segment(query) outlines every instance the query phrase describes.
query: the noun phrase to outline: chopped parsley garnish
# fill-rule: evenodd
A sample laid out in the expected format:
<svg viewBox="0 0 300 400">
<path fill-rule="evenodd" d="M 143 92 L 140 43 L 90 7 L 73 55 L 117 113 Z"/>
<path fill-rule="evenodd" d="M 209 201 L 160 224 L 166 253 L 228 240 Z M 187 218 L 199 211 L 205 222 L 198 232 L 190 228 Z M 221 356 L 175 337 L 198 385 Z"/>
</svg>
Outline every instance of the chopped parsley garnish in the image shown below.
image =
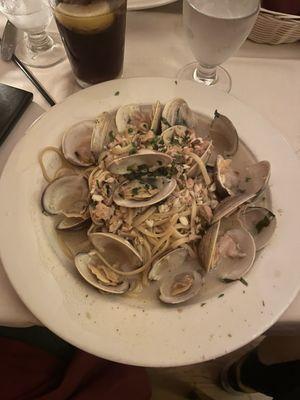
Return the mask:
<svg viewBox="0 0 300 400">
<path fill-rule="evenodd" d="M 134 188 L 133 188 L 131 192 L 132 192 L 132 195 L 137 195 L 140 189 L 141 188 L 136 187 Z"/>
<path fill-rule="evenodd" d="M 236 281 L 237 279 L 224 278 L 220 278 L 220 281 L 223 283 L 228 284 Z"/>
<path fill-rule="evenodd" d="M 95 208 L 98 203 L 96 203 L 98 202 L 92 199 L 90 199 L 89 205 L 93 208 Z"/>
<path fill-rule="evenodd" d="M 135 144 L 133 143 L 132 142 L 132 147 L 129 151 L 130 156 L 131 155 L 137 153 L 137 148 Z"/>
<path fill-rule="evenodd" d="M 109 138 L 111 142 L 115 139 L 115 135 L 114 135 L 113 131 L 111 131 L 108 133 L 109 137 Z"/>
<path fill-rule="evenodd" d="M 175 135 L 173 134 L 170 139 L 170 143 L 173 144 L 180 145 L 179 139 L 175 137 Z"/>
<path fill-rule="evenodd" d="M 248 286 L 248 283 L 242 276 L 239 280 L 240 282 L 246 286 Z"/>
<path fill-rule="evenodd" d="M 183 138 L 182 139 L 182 143 L 184 144 L 188 144 L 189 140 L 190 140 L 190 136 L 188 131 L 185 131 L 185 134 Z"/>
<path fill-rule="evenodd" d="M 225 283 L 226 284 L 232 283 L 238 281 L 239 281 L 246 286 L 248 286 L 248 282 L 242 277 L 238 279 L 224 278 L 220 278 L 221 282 Z"/>
<path fill-rule="evenodd" d="M 216 118 L 220 117 L 221 114 L 216 110 L 215 109 L 214 115 Z"/>
<path fill-rule="evenodd" d="M 96 184 L 99 190 L 101 188 L 98 180 L 96 180 Z"/>
<path fill-rule="evenodd" d="M 155 150 L 159 150 L 160 148 L 164 148 L 164 142 L 160 135 L 156 136 L 149 142 L 153 149 Z"/>
<path fill-rule="evenodd" d="M 113 94 L 116 96 L 118 96 L 120 93 L 121 92 L 117 91 Z"/>
<path fill-rule="evenodd" d="M 151 188 L 157 188 L 157 183 L 155 175 L 152 175 L 150 172 L 150 175 L 145 175 L 140 177 L 140 182 L 148 191 Z"/>
<path fill-rule="evenodd" d="M 128 128 L 128 133 L 133 133 L 133 128 Z"/>
<path fill-rule="evenodd" d="M 245 182 L 247 182 L 251 181 L 252 178 L 250 177 L 245 177 Z"/>
<path fill-rule="evenodd" d="M 224 293 L 222 293 L 217 297 L 220 298 L 224 296 Z"/>
<path fill-rule="evenodd" d="M 179 153 L 175 153 L 173 156 L 175 160 L 175 163 L 179 163 L 180 164 L 184 162 L 184 157 L 183 155 Z"/>
<path fill-rule="evenodd" d="M 169 127 L 171 127 L 171 125 L 167 120 L 166 118 L 162 117 L 161 116 L 161 121 L 166 125 Z"/>
<path fill-rule="evenodd" d="M 267 215 L 259 221 L 258 222 L 255 226 L 255 228 L 258 235 L 264 228 L 269 226 L 272 220 L 275 216 L 273 213 L 269 212 L 268 215 Z"/>
</svg>

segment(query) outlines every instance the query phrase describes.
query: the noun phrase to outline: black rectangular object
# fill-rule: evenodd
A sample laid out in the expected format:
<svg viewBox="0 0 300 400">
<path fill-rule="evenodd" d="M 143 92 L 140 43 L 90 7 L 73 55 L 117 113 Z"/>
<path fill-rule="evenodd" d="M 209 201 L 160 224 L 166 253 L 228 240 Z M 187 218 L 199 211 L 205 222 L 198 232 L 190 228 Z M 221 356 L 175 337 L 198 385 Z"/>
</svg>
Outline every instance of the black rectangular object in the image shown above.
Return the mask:
<svg viewBox="0 0 300 400">
<path fill-rule="evenodd" d="M 33 94 L 24 90 L 0 83 L 0 146 L 24 112 L 31 102 L 33 97 Z"/>
</svg>

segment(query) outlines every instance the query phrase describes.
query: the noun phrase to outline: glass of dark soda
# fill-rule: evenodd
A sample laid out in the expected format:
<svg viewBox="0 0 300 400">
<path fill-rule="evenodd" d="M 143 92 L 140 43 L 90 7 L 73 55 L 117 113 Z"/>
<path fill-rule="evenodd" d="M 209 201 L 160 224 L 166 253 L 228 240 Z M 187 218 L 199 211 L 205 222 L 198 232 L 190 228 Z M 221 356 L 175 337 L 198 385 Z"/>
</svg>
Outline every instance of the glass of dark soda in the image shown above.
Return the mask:
<svg viewBox="0 0 300 400">
<path fill-rule="evenodd" d="M 126 15 L 127 0 L 64 0 L 60 1 L 50 0 L 51 5 L 58 29 L 62 38 L 62 40 L 76 79 L 80 86 L 84 87 L 119 77 L 122 73 L 124 54 Z"/>
</svg>

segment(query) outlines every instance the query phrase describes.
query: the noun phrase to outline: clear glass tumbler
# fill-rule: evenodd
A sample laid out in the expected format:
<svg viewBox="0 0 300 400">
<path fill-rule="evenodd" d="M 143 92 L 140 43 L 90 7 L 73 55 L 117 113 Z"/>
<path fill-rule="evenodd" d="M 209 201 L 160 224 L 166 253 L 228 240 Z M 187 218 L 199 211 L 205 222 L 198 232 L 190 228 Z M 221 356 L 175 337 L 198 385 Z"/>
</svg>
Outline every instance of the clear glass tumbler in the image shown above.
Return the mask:
<svg viewBox="0 0 300 400">
<path fill-rule="evenodd" d="M 126 16 L 126 10 L 127 4 L 126 0 L 93 0 L 89 1 L 83 0 L 50 0 L 56 22 L 72 68 L 77 81 L 81 87 L 85 87 L 94 84 L 116 78 L 121 75 L 123 67 L 125 36 Z"/>
<path fill-rule="evenodd" d="M 214 85 L 224 91 L 229 92 L 231 88 L 231 79 L 227 71 L 219 66 L 237 51 L 246 39 L 250 32 L 256 20 L 260 7 L 260 0 L 183 0 L 183 23 L 185 32 L 192 52 L 197 61 L 187 65 L 179 71 L 177 77 L 180 79 L 190 79 L 208 86 Z"/>
<path fill-rule="evenodd" d="M 45 32 L 46 27 L 49 25 L 52 17 L 50 8 L 47 0 L 0 0 L 0 11 L 19 29 L 25 32 L 24 40 L 20 40 L 17 45 L 15 52 L 16 56 L 27 65 L 35 67 L 46 67 L 57 64 L 65 58 L 65 53 L 58 34 Z"/>
</svg>

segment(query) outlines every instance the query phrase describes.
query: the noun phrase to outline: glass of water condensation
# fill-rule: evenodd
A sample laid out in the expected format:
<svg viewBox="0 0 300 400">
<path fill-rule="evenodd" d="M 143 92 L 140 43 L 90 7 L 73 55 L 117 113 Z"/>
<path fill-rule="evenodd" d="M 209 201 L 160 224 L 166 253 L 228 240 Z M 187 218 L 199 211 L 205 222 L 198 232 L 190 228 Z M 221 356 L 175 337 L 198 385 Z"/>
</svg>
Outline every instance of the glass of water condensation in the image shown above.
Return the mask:
<svg viewBox="0 0 300 400">
<path fill-rule="evenodd" d="M 183 19 L 184 29 L 192 52 L 197 61 L 187 65 L 179 71 L 177 77 L 180 79 L 190 79 L 208 86 L 214 86 L 224 91 L 229 92 L 231 88 L 231 80 L 230 76 L 226 70 L 219 66 L 237 51 L 246 39 L 250 32 L 256 20 L 260 7 L 260 0 L 183 0 Z"/>
<path fill-rule="evenodd" d="M 47 0 L 0 0 L 0 11 L 19 29 L 25 32 L 24 38 L 19 40 L 15 52 L 16 56 L 27 65 L 35 67 L 46 67 L 57 64 L 65 58 L 65 53 L 59 35 L 54 33 L 46 33 L 45 29 L 50 23 L 52 16 L 51 10 L 48 4 Z"/>
</svg>

